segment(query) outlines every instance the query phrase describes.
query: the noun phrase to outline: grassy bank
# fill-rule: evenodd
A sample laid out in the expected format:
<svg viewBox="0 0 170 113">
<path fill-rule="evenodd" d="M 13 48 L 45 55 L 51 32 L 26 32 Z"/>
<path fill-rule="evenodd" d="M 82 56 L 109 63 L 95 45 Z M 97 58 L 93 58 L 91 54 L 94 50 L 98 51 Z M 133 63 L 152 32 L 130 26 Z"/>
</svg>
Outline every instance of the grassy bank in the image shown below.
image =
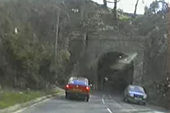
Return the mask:
<svg viewBox="0 0 170 113">
<path fill-rule="evenodd" d="M 7 90 L 9 91 L 5 90 L 2 90 L 0 93 L 0 109 L 6 108 L 10 106 L 12 106 L 16 104 L 20 104 L 26 102 L 37 98 L 43 96 L 50 94 L 53 94 L 58 92 L 57 90 L 39 91 L 17 91 Z"/>
</svg>

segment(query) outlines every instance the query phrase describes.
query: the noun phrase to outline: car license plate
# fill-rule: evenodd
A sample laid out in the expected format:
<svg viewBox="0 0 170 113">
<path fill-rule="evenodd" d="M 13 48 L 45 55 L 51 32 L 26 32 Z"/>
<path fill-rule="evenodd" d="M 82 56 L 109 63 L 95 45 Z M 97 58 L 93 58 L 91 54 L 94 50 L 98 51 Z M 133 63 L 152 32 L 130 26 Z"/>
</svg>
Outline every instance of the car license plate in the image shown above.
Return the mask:
<svg viewBox="0 0 170 113">
<path fill-rule="evenodd" d="M 81 90 L 79 89 L 73 89 L 74 92 L 81 92 Z"/>
<path fill-rule="evenodd" d="M 135 97 L 135 100 L 141 100 L 143 99 L 139 98 Z"/>
</svg>

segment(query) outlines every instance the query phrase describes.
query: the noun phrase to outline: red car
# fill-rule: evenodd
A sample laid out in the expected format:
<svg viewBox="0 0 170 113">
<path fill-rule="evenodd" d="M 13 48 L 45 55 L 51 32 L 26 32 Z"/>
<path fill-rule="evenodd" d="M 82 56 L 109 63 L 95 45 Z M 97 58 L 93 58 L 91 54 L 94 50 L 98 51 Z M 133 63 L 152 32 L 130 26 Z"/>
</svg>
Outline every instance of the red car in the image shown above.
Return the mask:
<svg viewBox="0 0 170 113">
<path fill-rule="evenodd" d="M 68 99 L 72 97 L 80 98 L 88 102 L 89 101 L 90 93 L 90 88 L 88 84 L 88 80 L 87 78 L 79 77 L 71 77 L 68 82 L 68 83 L 65 87 L 65 98 Z"/>
</svg>

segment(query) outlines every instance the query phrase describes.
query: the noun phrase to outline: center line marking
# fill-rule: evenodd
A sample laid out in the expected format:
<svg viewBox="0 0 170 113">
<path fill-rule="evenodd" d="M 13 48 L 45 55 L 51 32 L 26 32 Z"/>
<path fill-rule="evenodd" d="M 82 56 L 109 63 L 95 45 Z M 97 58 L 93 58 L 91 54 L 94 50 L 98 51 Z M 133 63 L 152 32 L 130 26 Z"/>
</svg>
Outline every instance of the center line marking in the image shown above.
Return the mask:
<svg viewBox="0 0 170 113">
<path fill-rule="evenodd" d="M 112 112 L 108 107 L 107 110 L 110 112 L 108 113 L 112 113 Z"/>
<path fill-rule="evenodd" d="M 105 104 L 105 102 L 103 98 L 102 99 L 102 103 Z"/>
</svg>

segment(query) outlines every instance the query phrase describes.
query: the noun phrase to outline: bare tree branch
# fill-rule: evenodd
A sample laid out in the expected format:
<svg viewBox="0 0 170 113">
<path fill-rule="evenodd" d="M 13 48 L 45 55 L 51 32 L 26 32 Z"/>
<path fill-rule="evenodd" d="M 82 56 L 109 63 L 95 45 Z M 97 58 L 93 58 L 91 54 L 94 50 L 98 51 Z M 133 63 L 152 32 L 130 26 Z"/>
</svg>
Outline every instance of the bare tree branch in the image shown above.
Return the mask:
<svg viewBox="0 0 170 113">
<path fill-rule="evenodd" d="M 107 0 L 103 0 L 104 7 L 107 8 Z"/>
<path fill-rule="evenodd" d="M 136 16 L 137 8 L 139 1 L 140 0 L 137 0 L 135 5 L 134 16 L 135 18 Z"/>
</svg>

